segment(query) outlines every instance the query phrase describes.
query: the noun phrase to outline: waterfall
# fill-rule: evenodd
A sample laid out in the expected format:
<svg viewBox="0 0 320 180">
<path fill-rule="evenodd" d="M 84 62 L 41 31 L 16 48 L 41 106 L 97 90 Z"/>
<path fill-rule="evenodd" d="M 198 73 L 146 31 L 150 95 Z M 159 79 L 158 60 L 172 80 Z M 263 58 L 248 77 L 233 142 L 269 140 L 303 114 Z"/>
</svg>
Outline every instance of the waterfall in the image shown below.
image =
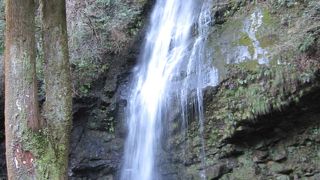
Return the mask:
<svg viewBox="0 0 320 180">
<path fill-rule="evenodd" d="M 192 101 L 196 106 L 195 112 L 199 121 L 199 132 L 201 137 L 204 129 L 203 125 L 204 121 L 202 91 L 205 86 L 217 84 L 217 71 L 210 66 L 209 53 L 205 51 L 205 46 L 211 21 L 211 6 L 212 4 L 210 0 L 157 0 L 151 16 L 149 28 L 145 40 L 139 64 L 134 70 L 134 78 L 132 84 L 128 105 L 127 120 L 128 133 L 125 145 L 124 156 L 124 160 L 120 178 L 123 180 L 155 180 L 160 179 L 156 166 L 156 160 L 155 156 L 158 148 L 160 148 L 161 133 L 164 131 L 162 124 L 165 119 L 172 109 L 172 105 L 181 105 L 180 110 L 182 114 L 182 121 L 186 124 L 188 117 L 187 107 L 189 98 L 191 92 L 197 92 Z M 202 150 L 201 155 L 203 166 L 205 162 L 204 140 L 201 138 Z M 200 175 L 205 179 L 205 171 Z"/>
</svg>

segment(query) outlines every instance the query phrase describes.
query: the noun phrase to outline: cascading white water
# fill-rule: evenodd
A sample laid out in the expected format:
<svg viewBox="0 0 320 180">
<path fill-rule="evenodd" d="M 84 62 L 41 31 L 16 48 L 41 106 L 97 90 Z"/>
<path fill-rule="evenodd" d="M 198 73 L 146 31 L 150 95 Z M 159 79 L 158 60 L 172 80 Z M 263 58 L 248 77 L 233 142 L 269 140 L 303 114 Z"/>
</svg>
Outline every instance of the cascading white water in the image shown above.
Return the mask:
<svg viewBox="0 0 320 180">
<path fill-rule="evenodd" d="M 181 105 L 183 121 L 187 121 L 187 114 L 186 109 L 189 93 L 196 90 L 196 95 L 194 100 L 197 105 L 197 114 L 200 125 L 200 134 L 203 131 L 202 88 L 207 85 L 214 85 L 217 81 L 216 71 L 210 67 L 206 61 L 208 55 L 205 51 L 205 45 L 208 33 L 208 28 L 211 21 L 210 14 L 211 4 L 211 0 L 157 0 L 151 18 L 151 24 L 147 34 L 144 46 L 142 50 L 141 61 L 134 71 L 134 81 L 132 84 L 132 90 L 129 98 L 127 120 L 128 130 L 128 135 L 126 140 L 123 165 L 120 178 L 123 180 L 155 180 L 160 179 L 155 164 L 156 159 L 155 155 L 158 148 L 162 130 L 162 121 L 165 121 L 165 114 L 170 113 L 172 103 Z M 204 158 L 204 142 L 200 142 L 203 146 L 202 155 Z M 197 36 L 193 38 L 192 33 L 197 30 Z"/>
</svg>

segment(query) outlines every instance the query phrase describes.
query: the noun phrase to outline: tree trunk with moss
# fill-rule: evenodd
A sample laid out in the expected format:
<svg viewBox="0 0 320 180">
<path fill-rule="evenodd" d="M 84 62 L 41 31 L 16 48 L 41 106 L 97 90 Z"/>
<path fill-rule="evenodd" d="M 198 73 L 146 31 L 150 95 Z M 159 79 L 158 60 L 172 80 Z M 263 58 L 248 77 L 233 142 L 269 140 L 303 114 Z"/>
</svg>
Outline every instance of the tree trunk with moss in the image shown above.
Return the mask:
<svg viewBox="0 0 320 180">
<path fill-rule="evenodd" d="M 68 54 L 65 9 L 65 0 L 59 0 L 51 1 L 45 0 L 42 2 L 43 26 L 43 42 L 45 63 L 44 67 L 46 92 L 46 100 L 42 110 L 42 115 L 39 115 L 39 111 L 37 95 L 35 62 L 36 56 L 35 49 L 35 5 L 34 0 L 6 0 L 6 22 L 5 77 L 5 107 L 6 147 L 8 179 L 67 179 L 68 150 L 71 122 L 71 111 L 72 101 Z"/>
<path fill-rule="evenodd" d="M 52 153 L 48 156 L 55 159 L 52 165 L 46 164 L 48 162 L 43 162 L 43 166 L 47 168 L 47 171 L 52 171 L 53 168 L 56 174 L 49 179 L 67 179 L 68 154 L 69 150 L 69 140 L 72 118 L 72 101 L 71 78 L 70 74 L 69 61 L 67 33 L 65 0 L 41 0 L 42 12 L 43 34 L 44 66 L 44 71 L 46 98 L 43 112 L 50 135 L 50 142 L 53 142 L 52 147 Z"/>
<path fill-rule="evenodd" d="M 39 118 L 37 99 L 37 92 L 35 74 L 35 29 L 34 12 L 35 8 L 33 0 L 26 0 L 22 2 L 19 0 L 6 0 L 6 23 L 5 76 L 5 111 L 6 143 L 6 151 L 8 175 L 8 179 L 27 179 L 27 177 L 34 177 L 35 173 L 35 168 L 36 156 L 32 151 L 25 148 L 24 143 L 30 138 L 24 136 L 35 133 L 35 135 L 40 128 L 41 124 Z"/>
</svg>

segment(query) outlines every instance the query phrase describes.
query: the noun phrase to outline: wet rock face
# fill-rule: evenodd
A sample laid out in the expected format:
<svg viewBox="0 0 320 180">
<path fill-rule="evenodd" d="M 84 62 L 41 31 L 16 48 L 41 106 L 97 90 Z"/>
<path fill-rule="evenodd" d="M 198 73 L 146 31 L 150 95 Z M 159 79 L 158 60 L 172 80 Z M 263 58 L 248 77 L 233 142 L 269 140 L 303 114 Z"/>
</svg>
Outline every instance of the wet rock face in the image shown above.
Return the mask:
<svg viewBox="0 0 320 180">
<path fill-rule="evenodd" d="M 128 75 L 128 71 L 131 67 L 127 64 L 128 56 L 114 60 L 118 62 L 113 64 L 112 70 L 108 73 L 95 84 L 95 94 L 85 98 L 76 99 L 74 103 L 74 121 L 71 139 L 70 160 L 70 166 L 69 175 L 71 179 L 87 178 L 94 179 L 113 179 L 117 177 L 117 172 L 120 168 L 120 164 L 122 159 L 122 153 L 124 141 L 123 127 L 124 115 L 124 108 L 126 104 L 126 100 L 122 98 L 122 94 L 125 89 L 119 84 L 126 84 Z M 130 57 L 134 57 L 134 54 L 130 54 Z"/>
<path fill-rule="evenodd" d="M 238 155 L 232 155 L 223 158 L 234 158 L 238 162 L 231 173 L 224 175 L 222 179 L 247 177 L 254 178 L 287 178 L 291 179 L 296 178 L 316 178 L 320 171 L 319 166 L 319 162 L 320 158 L 318 150 L 319 128 L 319 118 L 320 112 L 318 103 L 320 95 L 317 91 L 303 98 L 298 105 L 291 106 L 287 109 L 283 111 L 264 116 L 259 118 L 260 123 L 254 124 L 246 124 L 255 130 L 235 134 L 233 138 L 226 141 L 227 144 L 232 144 L 237 148 L 241 149 L 242 153 Z"/>
<path fill-rule="evenodd" d="M 100 118 L 106 118 L 104 117 L 95 117 L 98 119 L 92 119 L 90 111 L 93 109 L 81 108 L 75 115 L 74 128 L 73 126 L 72 137 L 70 159 L 70 168 L 69 175 L 71 179 L 85 178 L 96 179 L 102 178 L 104 179 L 113 178 L 116 174 L 116 172 L 119 168 L 120 164 L 123 140 L 116 134 L 105 129 L 106 126 L 91 125 L 95 123 L 99 124 Z M 93 107 L 95 109 L 99 107 Z"/>
<path fill-rule="evenodd" d="M 117 179 L 121 164 L 123 153 L 123 148 L 125 137 L 124 117 L 125 117 L 124 109 L 126 105 L 126 99 L 125 99 L 129 84 L 130 70 L 137 56 L 137 49 L 134 49 L 128 53 L 124 53 L 120 56 L 115 56 L 110 64 L 111 68 L 105 75 L 100 77 L 94 84 L 92 89 L 93 93 L 86 97 L 79 98 L 75 99 L 74 106 L 74 121 L 71 139 L 70 159 L 69 168 L 69 173 L 70 179 L 79 179 L 83 178 L 96 179 Z"/>
<path fill-rule="evenodd" d="M 208 131 L 205 137 L 207 137 L 205 146 L 206 152 L 206 164 L 205 171 L 208 179 L 305 179 L 318 179 L 320 171 L 319 167 L 320 159 L 319 149 L 320 127 L 320 104 L 318 103 L 320 99 L 320 88 L 302 98 L 298 104 L 293 104 L 281 111 L 278 111 L 256 118 L 254 122 L 244 122 L 241 124 L 245 127 L 233 134 L 230 138 L 218 140 L 214 142 L 209 141 L 215 129 L 219 129 L 219 123 L 207 127 Z M 172 149 L 167 151 L 169 158 L 164 160 L 160 166 L 167 179 L 201 179 L 200 176 L 201 169 L 199 153 L 199 138 L 187 139 L 187 145 L 181 145 L 181 141 L 177 136 L 169 142 Z M 197 134 L 197 131 L 193 132 L 189 130 L 189 133 L 193 133 Z"/>
<path fill-rule="evenodd" d="M 84 59 L 85 63 L 85 69 L 81 64 L 81 57 L 73 59 L 75 70 L 74 75 L 81 74 L 74 81 L 80 93 L 74 100 L 74 121 L 71 138 L 69 170 L 69 179 L 104 179 L 109 180 L 118 179 L 118 172 L 121 166 L 126 127 L 124 127 L 126 99 L 129 86 L 129 81 L 131 70 L 135 64 L 138 57 L 140 45 L 142 41 L 143 28 L 143 24 L 151 7 L 152 1 L 140 1 L 136 3 L 121 0 L 113 2 L 107 1 L 100 1 L 95 5 L 96 1 L 90 1 L 89 6 L 79 2 L 71 1 L 68 7 L 77 9 L 70 10 L 69 23 L 71 27 L 76 28 L 77 15 L 72 12 L 77 12 L 81 14 L 81 7 L 92 16 L 83 18 L 81 21 L 86 22 L 93 17 L 93 25 L 97 25 L 97 33 L 101 33 L 102 39 L 108 39 L 103 54 L 92 54 L 101 58 L 94 66 L 90 65 L 90 59 Z M 82 48 L 93 44 L 98 47 L 100 42 L 96 42 L 95 37 L 91 37 L 83 41 L 84 45 L 78 46 L 73 49 Z M 127 16 L 123 17 L 114 12 L 120 8 L 121 11 L 131 12 Z M 102 22 L 109 26 L 106 30 L 100 26 Z M 112 29 L 109 25 L 113 23 L 117 29 Z M 94 18 L 101 19 L 105 19 L 102 21 L 98 21 Z M 108 18 L 115 19 L 112 21 L 107 21 Z M 89 87 L 85 84 L 90 82 Z M 118 44 L 123 41 L 126 43 Z M 91 8 L 95 8 L 94 12 Z M 85 79 L 84 83 L 81 79 Z"/>
<path fill-rule="evenodd" d="M 319 167 L 320 157 L 317 149 L 319 134 L 319 96 L 320 43 L 319 18 L 319 10 L 320 6 L 319 1 L 267 1 L 251 2 L 247 1 L 230 1 L 218 4 L 213 15 L 216 19 L 209 38 L 208 47 L 212 52 L 213 65 L 219 69 L 221 82 L 219 86 L 205 91 L 205 112 L 206 118 L 204 134 L 205 148 L 205 157 L 201 156 L 201 137 L 199 133 L 199 122 L 190 119 L 187 132 L 176 132 L 164 142 L 165 146 L 159 166 L 165 179 L 200 179 L 201 172 L 206 172 L 208 179 L 300 179 L 304 178 L 317 179 L 320 171 Z M 200 162 L 205 158 L 205 166 Z"/>
</svg>

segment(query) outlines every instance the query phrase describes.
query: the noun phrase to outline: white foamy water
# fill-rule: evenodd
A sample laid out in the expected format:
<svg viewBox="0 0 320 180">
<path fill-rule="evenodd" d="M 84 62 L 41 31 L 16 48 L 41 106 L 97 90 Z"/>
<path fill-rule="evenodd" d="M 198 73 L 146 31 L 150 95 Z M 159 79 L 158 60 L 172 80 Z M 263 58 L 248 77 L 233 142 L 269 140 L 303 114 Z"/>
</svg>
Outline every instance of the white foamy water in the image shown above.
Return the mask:
<svg viewBox="0 0 320 180">
<path fill-rule="evenodd" d="M 170 114 L 172 104 L 181 104 L 182 121 L 188 121 L 187 116 L 186 107 L 188 103 L 188 97 L 192 91 L 197 93 L 192 101 L 197 104 L 196 113 L 199 124 L 199 133 L 203 134 L 203 125 L 204 119 L 202 101 L 202 90 L 205 86 L 217 84 L 217 71 L 210 65 L 209 54 L 205 51 L 205 46 L 211 21 L 211 1 L 195 0 L 157 0 L 150 21 L 151 22 L 145 40 L 140 61 L 138 65 L 134 70 L 134 77 L 128 104 L 127 120 L 128 134 L 125 146 L 124 159 L 120 178 L 123 180 L 156 180 L 161 179 L 156 167 L 156 153 L 160 145 L 162 129 L 162 122 L 166 121 L 164 114 Z M 204 141 L 202 137 L 202 149 L 201 156 L 203 165 L 205 156 L 204 147 Z M 205 171 L 200 175 L 205 179 Z"/>
</svg>

